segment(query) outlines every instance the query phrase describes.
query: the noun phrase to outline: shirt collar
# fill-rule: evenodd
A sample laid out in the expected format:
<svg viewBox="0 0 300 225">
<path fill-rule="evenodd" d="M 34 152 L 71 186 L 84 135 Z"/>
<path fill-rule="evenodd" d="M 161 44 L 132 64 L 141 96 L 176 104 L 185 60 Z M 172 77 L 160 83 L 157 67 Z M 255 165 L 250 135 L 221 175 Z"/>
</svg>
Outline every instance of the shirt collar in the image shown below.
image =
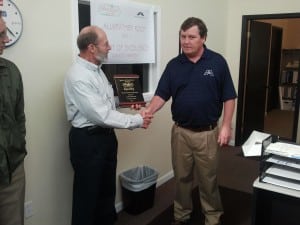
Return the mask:
<svg viewBox="0 0 300 225">
<path fill-rule="evenodd" d="M 7 76 L 8 74 L 8 73 L 7 69 L 4 68 L 8 68 L 6 61 L 4 58 L 0 57 L 0 68 L 1 68 L 0 72 L 0 76 Z"/>
<path fill-rule="evenodd" d="M 98 65 L 95 64 L 90 62 L 79 56 L 78 55 L 76 59 L 77 63 L 78 63 L 82 65 L 86 68 L 95 72 L 97 72 L 101 70 L 101 68 L 102 64 Z"/>
<path fill-rule="evenodd" d="M 0 57 L 0 67 L 7 67 L 5 62 L 4 58 Z"/>
</svg>

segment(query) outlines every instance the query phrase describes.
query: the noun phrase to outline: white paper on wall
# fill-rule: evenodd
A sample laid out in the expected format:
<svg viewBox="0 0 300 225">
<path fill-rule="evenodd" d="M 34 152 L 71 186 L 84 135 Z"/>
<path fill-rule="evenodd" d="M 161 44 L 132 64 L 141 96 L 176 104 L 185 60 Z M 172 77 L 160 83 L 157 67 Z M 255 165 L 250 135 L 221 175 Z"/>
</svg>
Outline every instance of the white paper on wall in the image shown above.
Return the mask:
<svg viewBox="0 0 300 225">
<path fill-rule="evenodd" d="M 101 27 L 106 33 L 112 48 L 109 54 L 107 64 L 123 64 L 146 63 L 155 63 L 155 37 L 154 14 L 154 7 L 144 4 L 126 1 L 121 1 L 117 0 L 113 1 L 107 0 L 90 0 L 91 18 L 91 24 Z"/>
</svg>

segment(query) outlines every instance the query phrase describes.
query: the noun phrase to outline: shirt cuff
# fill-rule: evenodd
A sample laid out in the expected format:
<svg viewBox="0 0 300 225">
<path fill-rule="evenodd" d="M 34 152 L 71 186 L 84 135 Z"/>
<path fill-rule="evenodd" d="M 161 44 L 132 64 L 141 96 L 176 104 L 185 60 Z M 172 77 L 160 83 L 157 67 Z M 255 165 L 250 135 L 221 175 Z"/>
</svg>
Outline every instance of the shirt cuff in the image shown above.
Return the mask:
<svg viewBox="0 0 300 225">
<path fill-rule="evenodd" d="M 133 115 L 133 117 L 131 129 L 138 128 L 142 127 L 144 121 L 143 120 L 142 116 L 140 114 L 137 114 Z"/>
</svg>

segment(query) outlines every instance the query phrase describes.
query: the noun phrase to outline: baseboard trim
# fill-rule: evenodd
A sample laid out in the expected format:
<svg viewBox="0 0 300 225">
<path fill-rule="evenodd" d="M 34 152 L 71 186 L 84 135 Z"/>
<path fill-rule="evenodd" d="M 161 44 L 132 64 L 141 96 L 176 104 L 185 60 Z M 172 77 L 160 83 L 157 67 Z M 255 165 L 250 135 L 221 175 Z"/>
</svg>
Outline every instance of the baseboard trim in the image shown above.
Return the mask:
<svg viewBox="0 0 300 225">
<path fill-rule="evenodd" d="M 162 177 L 158 178 L 156 188 L 160 186 L 174 177 L 174 173 L 172 169 L 171 171 L 170 171 L 164 175 Z"/>
<path fill-rule="evenodd" d="M 157 182 L 156 187 L 157 188 L 165 183 L 174 177 L 174 173 L 172 169 L 171 171 L 168 172 L 164 175 L 158 178 Z M 118 212 L 118 213 L 123 210 L 123 202 L 121 201 L 115 204 L 116 211 Z"/>
</svg>

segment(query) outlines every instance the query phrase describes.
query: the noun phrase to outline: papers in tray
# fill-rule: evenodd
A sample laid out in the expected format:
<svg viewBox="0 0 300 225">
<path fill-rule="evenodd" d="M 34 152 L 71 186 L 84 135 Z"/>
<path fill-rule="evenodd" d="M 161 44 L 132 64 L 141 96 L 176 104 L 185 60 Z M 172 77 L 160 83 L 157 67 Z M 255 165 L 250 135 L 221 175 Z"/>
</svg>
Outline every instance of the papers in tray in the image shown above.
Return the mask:
<svg viewBox="0 0 300 225">
<path fill-rule="evenodd" d="M 266 149 L 265 152 L 271 153 L 277 155 L 286 157 L 296 159 L 300 159 L 300 146 L 295 144 L 286 143 L 280 142 L 276 142 L 274 143 L 270 143 Z"/>
<path fill-rule="evenodd" d="M 271 163 L 275 163 L 276 164 L 290 167 L 298 169 L 300 169 L 300 160 L 289 158 L 284 157 L 276 155 L 273 155 L 266 160 L 266 161 Z"/>
<path fill-rule="evenodd" d="M 265 164 L 262 168 L 266 169 L 261 175 L 262 181 L 268 183 L 279 186 L 295 190 L 300 191 L 300 145 L 292 143 L 284 142 L 277 141 L 279 142 L 270 143 L 268 140 L 268 143 L 264 143 L 263 155 L 268 157 L 265 157 L 265 161 L 272 165 Z M 264 160 L 261 162 L 264 163 Z"/>
<path fill-rule="evenodd" d="M 287 167 L 280 165 L 273 164 L 273 165 L 266 170 L 267 175 L 268 174 L 277 176 L 294 180 L 300 181 L 300 170 L 298 169 Z"/>
<path fill-rule="evenodd" d="M 245 157 L 254 156 L 259 156 L 261 155 L 262 143 L 263 140 L 270 136 L 270 134 L 265 133 L 257 131 L 254 130 L 251 134 L 249 138 L 247 140 L 242 146 L 243 153 Z"/>
<path fill-rule="evenodd" d="M 288 179 L 281 177 L 279 177 L 271 175 L 267 175 L 261 180 L 264 182 L 276 185 L 283 187 L 292 189 L 300 191 L 300 182 L 295 180 Z"/>
</svg>

